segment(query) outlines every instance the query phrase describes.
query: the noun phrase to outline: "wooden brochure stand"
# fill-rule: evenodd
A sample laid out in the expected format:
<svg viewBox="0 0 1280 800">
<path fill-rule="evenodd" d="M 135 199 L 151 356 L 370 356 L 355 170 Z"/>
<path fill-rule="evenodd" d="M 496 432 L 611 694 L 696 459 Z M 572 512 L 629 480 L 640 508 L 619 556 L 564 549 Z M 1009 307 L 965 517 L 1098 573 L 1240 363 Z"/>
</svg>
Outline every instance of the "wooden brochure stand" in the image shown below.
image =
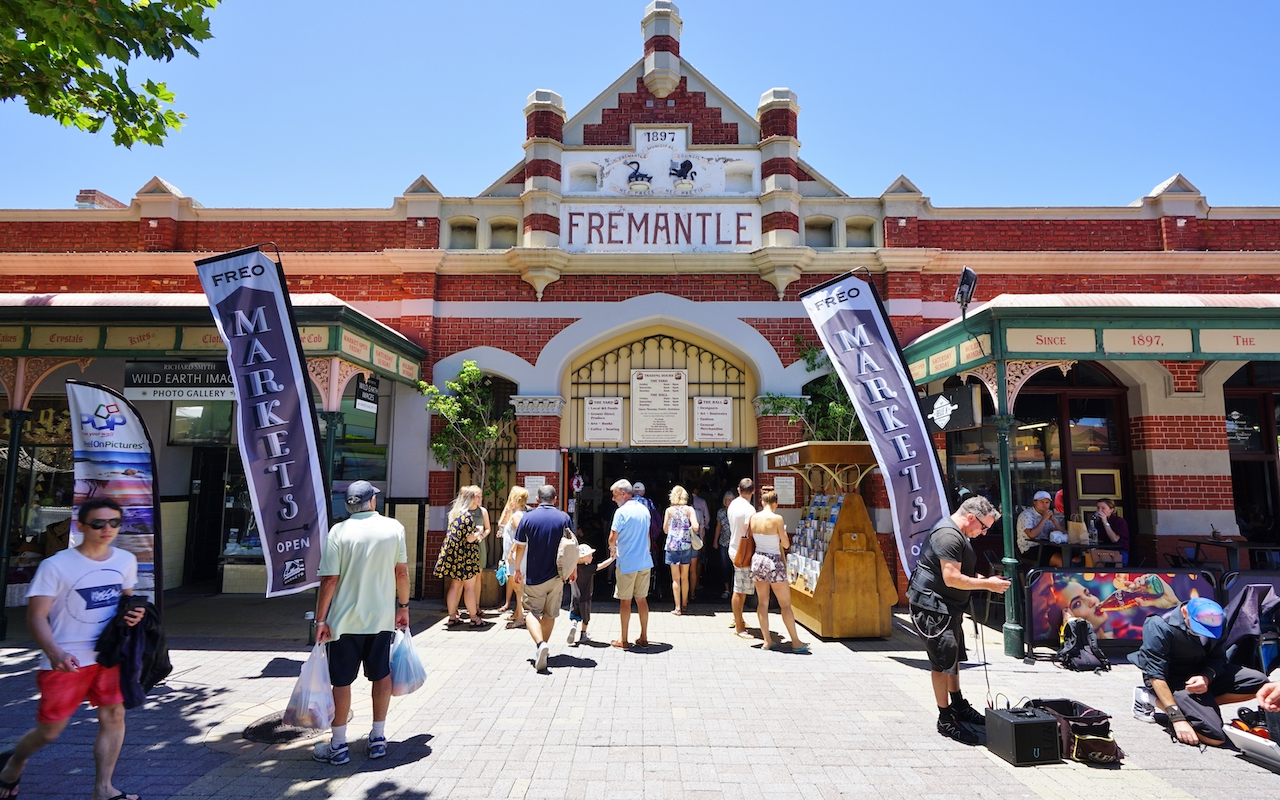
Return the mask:
<svg viewBox="0 0 1280 800">
<path fill-rule="evenodd" d="M 827 638 L 861 638 L 888 637 L 892 630 L 891 610 L 899 596 L 857 486 L 877 466 L 869 444 L 858 442 L 806 442 L 764 452 L 768 471 L 797 473 L 805 485 L 805 510 L 798 530 L 791 532 L 792 547 L 787 556 L 793 610 L 798 621 L 818 635 Z"/>
</svg>

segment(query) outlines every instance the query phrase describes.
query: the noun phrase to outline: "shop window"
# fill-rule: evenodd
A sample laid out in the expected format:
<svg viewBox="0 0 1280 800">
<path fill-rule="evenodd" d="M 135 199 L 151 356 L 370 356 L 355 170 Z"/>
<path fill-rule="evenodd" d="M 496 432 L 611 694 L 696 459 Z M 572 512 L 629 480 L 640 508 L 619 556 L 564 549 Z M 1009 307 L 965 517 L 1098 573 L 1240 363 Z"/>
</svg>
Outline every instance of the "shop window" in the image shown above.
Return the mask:
<svg viewBox="0 0 1280 800">
<path fill-rule="evenodd" d="M 1248 540 L 1273 541 L 1276 524 L 1274 498 L 1276 494 L 1276 465 L 1268 460 L 1233 460 L 1231 464 L 1232 475 L 1233 503 L 1240 532 Z"/>
<path fill-rule="evenodd" d="M 1070 398 L 1068 405 L 1071 450 L 1077 453 L 1115 453 L 1120 452 L 1117 419 L 1116 401 L 1111 398 L 1093 398 Z"/>
<path fill-rule="evenodd" d="M 829 248 L 833 246 L 833 221 L 827 218 L 812 218 L 804 221 L 804 244 L 809 247 L 816 248 Z"/>
<path fill-rule="evenodd" d="M 1014 504 L 1029 506 L 1035 493 L 1042 490 L 1055 494 L 1063 484 L 1063 479 L 1058 396 L 1053 394 L 1026 394 L 1018 397 L 1015 406 L 1016 421 L 1010 434 L 1010 448 Z"/>
<path fill-rule="evenodd" d="M 24 425 L 18 457 L 9 553 L 16 554 L 15 569 L 30 561 L 32 568 L 39 559 L 65 547 L 73 503 L 74 473 L 68 400 L 65 395 L 34 396 L 28 405 L 34 416 Z M 9 422 L 0 418 L 0 436 L 6 444 L 0 447 L 0 468 L 8 470 L 8 450 Z M 18 575 L 23 580 L 29 580 L 30 575 Z"/>
<path fill-rule="evenodd" d="M 1280 362 L 1272 361 L 1256 361 L 1245 365 L 1238 370 L 1224 383 L 1224 387 L 1269 386 L 1280 386 Z"/>
<path fill-rule="evenodd" d="M 494 249 L 507 249 L 518 245 L 518 230 L 514 223 L 504 221 L 491 223 L 489 248 Z"/>
<path fill-rule="evenodd" d="M 477 232 L 475 223 L 471 222 L 450 223 L 450 236 L 448 249 L 455 250 L 473 250 L 477 248 Z"/>
<path fill-rule="evenodd" d="M 1226 432 L 1229 450 L 1236 452 L 1259 452 L 1263 449 L 1261 401 L 1259 397 L 1227 397 L 1225 400 Z"/>
<path fill-rule="evenodd" d="M 846 221 L 846 247 L 874 247 L 874 232 L 875 220 L 868 218 L 856 218 Z"/>
<path fill-rule="evenodd" d="M 168 442 L 169 446 L 230 445 L 231 436 L 234 401 L 205 401 L 186 400 L 171 402 Z"/>
</svg>

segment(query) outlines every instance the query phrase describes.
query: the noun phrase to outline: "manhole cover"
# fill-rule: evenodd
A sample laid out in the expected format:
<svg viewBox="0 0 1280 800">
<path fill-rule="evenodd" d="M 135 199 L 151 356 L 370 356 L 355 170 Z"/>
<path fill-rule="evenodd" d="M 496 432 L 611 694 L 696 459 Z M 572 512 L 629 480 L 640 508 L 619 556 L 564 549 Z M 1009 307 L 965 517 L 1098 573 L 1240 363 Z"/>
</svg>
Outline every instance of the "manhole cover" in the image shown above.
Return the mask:
<svg viewBox="0 0 1280 800">
<path fill-rule="evenodd" d="M 251 723 L 243 732 L 242 737 L 252 742 L 270 744 L 280 744 L 313 738 L 326 731 L 288 725 L 283 722 L 283 712 L 277 712 Z"/>
</svg>

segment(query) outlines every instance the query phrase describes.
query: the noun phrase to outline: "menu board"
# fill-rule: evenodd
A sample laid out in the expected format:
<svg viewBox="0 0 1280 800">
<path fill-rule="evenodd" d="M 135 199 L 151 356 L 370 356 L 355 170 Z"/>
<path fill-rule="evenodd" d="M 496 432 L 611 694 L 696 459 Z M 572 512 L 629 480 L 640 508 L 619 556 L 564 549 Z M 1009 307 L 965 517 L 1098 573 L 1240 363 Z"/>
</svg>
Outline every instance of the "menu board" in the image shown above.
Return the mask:
<svg viewBox="0 0 1280 800">
<path fill-rule="evenodd" d="M 698 442 L 732 442 L 732 397 L 695 397 L 693 405 L 694 409 L 694 440 Z"/>
<path fill-rule="evenodd" d="M 639 369 L 631 371 L 631 446 L 688 446 L 688 389 L 687 370 L 649 370 Z"/>
<path fill-rule="evenodd" d="M 619 397 L 584 397 L 583 432 L 583 442 L 620 442 L 623 438 L 623 421 L 622 404 L 623 398 Z"/>
</svg>

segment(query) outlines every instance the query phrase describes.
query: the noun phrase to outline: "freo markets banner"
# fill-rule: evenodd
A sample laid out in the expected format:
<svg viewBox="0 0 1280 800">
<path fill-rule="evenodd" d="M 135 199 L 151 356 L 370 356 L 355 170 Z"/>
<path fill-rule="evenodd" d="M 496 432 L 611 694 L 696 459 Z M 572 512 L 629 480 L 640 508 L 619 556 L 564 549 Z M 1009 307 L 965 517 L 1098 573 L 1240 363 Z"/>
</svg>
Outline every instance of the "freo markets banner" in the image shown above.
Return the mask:
<svg viewBox="0 0 1280 800">
<path fill-rule="evenodd" d="M 298 336 L 282 268 L 255 247 L 195 262 L 220 333 L 228 348 L 228 359 L 237 402 L 239 446 L 266 561 L 268 577 L 267 597 L 292 594 L 317 586 L 322 542 L 328 528 L 327 504 L 316 442 L 314 409 L 309 397 Z"/>
<path fill-rule="evenodd" d="M 139 564 L 135 594 L 145 596 L 158 607 L 163 586 L 158 486 L 155 481 L 154 449 L 148 432 L 136 408 L 111 388 L 69 379 L 66 383 L 71 419 L 74 467 L 74 491 L 70 538 L 74 547 L 84 540 L 76 519 L 80 504 L 92 498 L 110 498 L 122 507 L 122 524 L 114 545 L 135 555 Z M 114 608 L 119 593 L 111 597 L 90 599 L 89 603 L 103 602 Z"/>
<path fill-rule="evenodd" d="M 942 517 L 949 514 L 940 465 L 918 406 L 914 385 L 906 369 L 899 346 L 890 329 L 884 308 L 871 284 L 849 274 L 803 292 L 800 296 L 834 367 L 851 398 L 886 483 L 901 562 L 908 576 L 913 572 L 925 536 Z"/>
</svg>

